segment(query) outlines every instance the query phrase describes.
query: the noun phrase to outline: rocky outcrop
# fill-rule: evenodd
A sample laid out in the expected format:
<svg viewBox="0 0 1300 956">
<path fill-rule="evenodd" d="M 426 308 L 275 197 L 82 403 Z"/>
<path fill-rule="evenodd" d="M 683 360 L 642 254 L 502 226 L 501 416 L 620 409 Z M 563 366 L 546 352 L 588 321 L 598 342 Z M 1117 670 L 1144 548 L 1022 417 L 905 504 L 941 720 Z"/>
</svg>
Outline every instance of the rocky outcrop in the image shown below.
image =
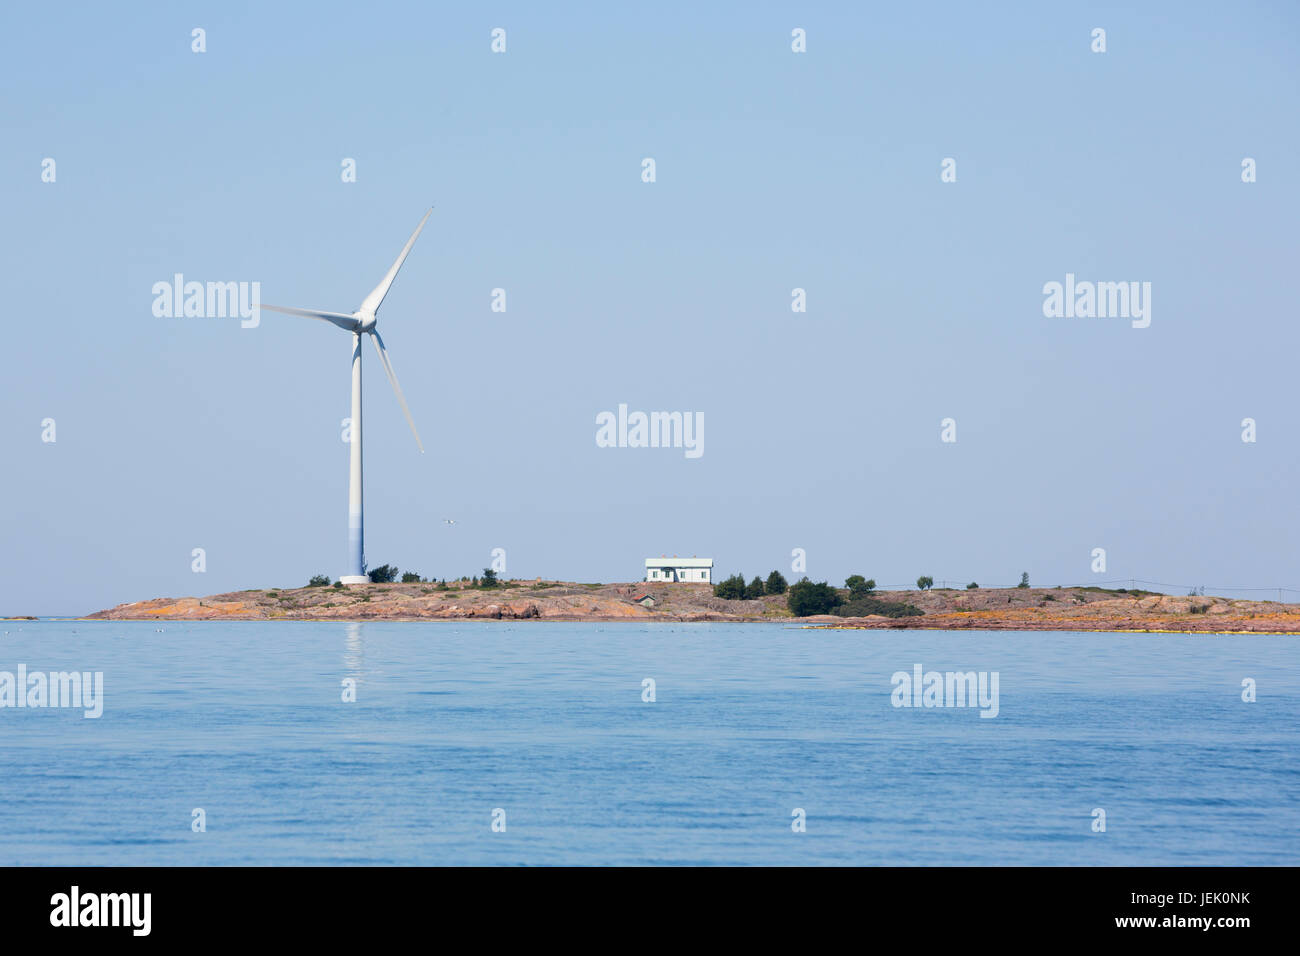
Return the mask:
<svg viewBox="0 0 1300 956">
<path fill-rule="evenodd" d="M 845 618 L 831 615 L 794 619 L 786 609 L 783 595 L 753 600 L 716 599 L 709 585 L 626 583 L 605 585 L 513 581 L 492 589 L 418 583 L 245 591 L 198 598 L 165 598 L 117 606 L 88 616 L 100 620 L 304 620 L 665 621 L 692 622 L 781 621 L 811 626 L 875 629 L 1022 630 L 1297 634 L 1300 630 L 1300 606 L 1270 602 L 1237 601 L 1218 597 L 1176 596 L 1082 588 L 1028 588 L 879 592 L 882 601 L 910 603 L 924 612 L 922 616 Z M 642 593 L 655 598 L 653 610 L 631 600 Z"/>
</svg>

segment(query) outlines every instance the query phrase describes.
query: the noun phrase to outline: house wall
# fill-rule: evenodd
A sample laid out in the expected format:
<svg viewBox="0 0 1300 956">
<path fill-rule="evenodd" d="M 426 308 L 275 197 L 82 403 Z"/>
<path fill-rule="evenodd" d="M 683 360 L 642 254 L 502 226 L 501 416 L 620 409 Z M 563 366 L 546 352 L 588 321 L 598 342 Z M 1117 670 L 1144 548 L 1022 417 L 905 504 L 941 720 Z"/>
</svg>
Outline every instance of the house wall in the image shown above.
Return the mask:
<svg viewBox="0 0 1300 956">
<path fill-rule="evenodd" d="M 696 583 L 711 583 L 711 569 L 705 568 L 695 568 L 671 568 L 667 570 L 656 568 L 648 569 L 645 580 L 658 582 L 667 581 L 674 581 Z"/>
</svg>

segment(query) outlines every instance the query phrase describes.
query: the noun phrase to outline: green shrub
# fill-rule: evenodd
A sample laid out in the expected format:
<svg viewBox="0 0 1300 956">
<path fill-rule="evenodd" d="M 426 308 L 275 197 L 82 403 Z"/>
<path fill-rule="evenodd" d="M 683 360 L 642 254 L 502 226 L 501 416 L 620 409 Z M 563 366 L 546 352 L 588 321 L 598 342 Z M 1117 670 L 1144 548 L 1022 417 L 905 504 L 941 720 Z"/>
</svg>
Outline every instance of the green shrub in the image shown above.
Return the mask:
<svg viewBox="0 0 1300 956">
<path fill-rule="evenodd" d="M 714 597 L 734 600 L 740 600 L 745 598 L 746 584 L 742 574 L 735 574 L 714 585 Z"/>
<path fill-rule="evenodd" d="M 826 582 L 814 583 L 805 577 L 788 589 L 787 605 L 792 614 L 798 617 L 829 613 L 844 602 L 840 594 Z"/>
<path fill-rule="evenodd" d="M 865 595 L 835 608 L 832 613 L 845 617 L 863 617 L 871 615 L 881 615 L 894 618 L 923 615 L 923 611 L 911 604 L 902 602 L 888 601 Z"/>
<path fill-rule="evenodd" d="M 421 577 L 419 572 L 407 571 L 402 573 L 401 578 L 401 583 L 421 583 Z"/>
<path fill-rule="evenodd" d="M 479 586 L 488 589 L 497 587 L 499 583 L 495 570 L 491 568 L 484 568 L 482 577 L 479 581 Z"/>
<path fill-rule="evenodd" d="M 974 590 L 979 588 L 979 585 L 975 582 L 970 582 L 966 587 L 967 590 Z"/>
<path fill-rule="evenodd" d="M 391 583 L 397 578 L 398 570 L 395 566 L 386 564 L 368 571 L 369 580 L 373 583 Z"/>
<path fill-rule="evenodd" d="M 916 580 L 917 588 L 924 591 L 932 588 L 934 583 L 932 576 L 921 576 Z"/>
<path fill-rule="evenodd" d="M 325 575 L 316 575 L 311 577 L 307 586 L 310 587 L 330 587 L 331 581 L 330 575 Z"/>
</svg>

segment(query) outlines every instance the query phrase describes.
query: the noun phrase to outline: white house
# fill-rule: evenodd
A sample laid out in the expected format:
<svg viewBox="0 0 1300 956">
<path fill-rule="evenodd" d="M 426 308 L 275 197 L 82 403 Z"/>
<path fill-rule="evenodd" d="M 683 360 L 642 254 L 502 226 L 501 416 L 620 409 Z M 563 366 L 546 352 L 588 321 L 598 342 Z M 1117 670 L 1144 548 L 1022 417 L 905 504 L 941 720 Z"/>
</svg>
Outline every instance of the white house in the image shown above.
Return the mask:
<svg viewBox="0 0 1300 956">
<path fill-rule="evenodd" d="M 658 558 L 650 558 L 645 560 L 647 582 L 677 582 L 710 583 L 713 564 L 713 559 L 692 557 L 686 558 L 662 556 Z"/>
</svg>

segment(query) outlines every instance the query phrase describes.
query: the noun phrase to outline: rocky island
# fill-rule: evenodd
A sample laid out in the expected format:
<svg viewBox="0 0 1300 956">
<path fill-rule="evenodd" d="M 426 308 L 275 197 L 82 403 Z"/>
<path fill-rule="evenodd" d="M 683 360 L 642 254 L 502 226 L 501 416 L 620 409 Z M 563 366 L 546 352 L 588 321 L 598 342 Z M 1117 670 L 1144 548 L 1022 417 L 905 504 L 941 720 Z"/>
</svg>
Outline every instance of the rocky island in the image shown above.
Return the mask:
<svg viewBox="0 0 1300 956">
<path fill-rule="evenodd" d="M 483 588 L 464 581 L 441 584 L 423 582 L 260 589 L 201 597 L 165 598 L 125 604 L 89 615 L 88 620 L 357 621 L 493 620 L 681 622 L 786 622 L 798 625 L 878 629 L 951 629 L 1300 634 L 1300 605 L 1205 596 L 1181 596 L 1095 587 L 940 589 L 873 592 L 878 601 L 912 606 L 917 613 L 902 616 L 821 614 L 796 618 L 783 595 L 774 594 L 746 600 L 716 597 L 710 584 L 666 583 L 589 584 L 536 580 L 511 580 Z"/>
</svg>

